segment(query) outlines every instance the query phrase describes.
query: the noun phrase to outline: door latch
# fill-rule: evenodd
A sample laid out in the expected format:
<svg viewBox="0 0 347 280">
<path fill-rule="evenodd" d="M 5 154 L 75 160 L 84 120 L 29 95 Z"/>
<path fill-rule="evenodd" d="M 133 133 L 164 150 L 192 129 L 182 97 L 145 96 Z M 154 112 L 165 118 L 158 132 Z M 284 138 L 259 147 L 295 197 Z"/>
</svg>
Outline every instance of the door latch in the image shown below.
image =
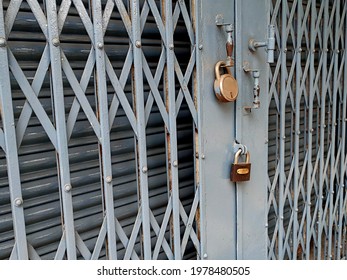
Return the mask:
<svg viewBox="0 0 347 280">
<path fill-rule="evenodd" d="M 258 49 L 256 48 L 264 47 L 266 48 L 267 54 L 267 63 L 273 63 L 274 61 L 275 41 L 275 26 L 273 25 L 269 25 L 268 28 L 268 37 L 266 42 L 262 41 L 256 41 L 256 40 L 252 38 L 249 40 L 249 44 L 248 46 L 250 51 L 254 52 Z"/>
</svg>

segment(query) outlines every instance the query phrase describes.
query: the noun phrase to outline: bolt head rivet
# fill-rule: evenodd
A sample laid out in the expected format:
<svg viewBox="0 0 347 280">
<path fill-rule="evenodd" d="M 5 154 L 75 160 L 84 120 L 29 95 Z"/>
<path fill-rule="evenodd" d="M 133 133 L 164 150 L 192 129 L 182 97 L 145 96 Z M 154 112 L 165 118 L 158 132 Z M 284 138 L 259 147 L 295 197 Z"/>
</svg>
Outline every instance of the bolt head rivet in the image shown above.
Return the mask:
<svg viewBox="0 0 347 280">
<path fill-rule="evenodd" d="M 173 166 L 176 167 L 178 166 L 178 164 L 177 160 L 174 160 L 173 162 Z"/>
<path fill-rule="evenodd" d="M 202 50 L 203 49 L 203 45 L 201 43 L 199 46 L 199 50 Z"/>
<path fill-rule="evenodd" d="M 141 48 L 141 43 L 138 39 L 135 43 L 135 45 L 137 48 Z"/>
<path fill-rule="evenodd" d="M 208 256 L 206 252 L 203 256 L 204 259 L 207 259 Z"/>
<path fill-rule="evenodd" d="M 71 184 L 66 184 L 64 187 L 65 192 L 70 192 L 72 188 Z"/>
<path fill-rule="evenodd" d="M 98 48 L 101 49 L 105 46 L 104 45 L 102 42 L 99 42 L 97 45 Z"/>
<path fill-rule="evenodd" d="M 205 154 L 202 154 L 201 157 L 204 161 L 205 158 Z"/>
<path fill-rule="evenodd" d="M 23 204 L 23 200 L 20 198 L 16 198 L 14 201 L 15 206 L 19 207 L 20 206 Z"/>
<path fill-rule="evenodd" d="M 174 49 L 174 45 L 173 44 L 169 44 L 169 49 L 172 50 Z"/>
<path fill-rule="evenodd" d="M 109 183 L 113 182 L 112 181 L 112 177 L 111 176 L 107 176 L 106 178 L 106 182 Z"/>
<path fill-rule="evenodd" d="M 60 42 L 58 38 L 53 38 L 52 41 L 53 46 L 57 47 L 58 45 L 59 47 Z"/>
<path fill-rule="evenodd" d="M 144 173 L 147 173 L 148 169 L 147 165 L 146 167 L 145 165 L 142 169 L 143 174 Z"/>
</svg>

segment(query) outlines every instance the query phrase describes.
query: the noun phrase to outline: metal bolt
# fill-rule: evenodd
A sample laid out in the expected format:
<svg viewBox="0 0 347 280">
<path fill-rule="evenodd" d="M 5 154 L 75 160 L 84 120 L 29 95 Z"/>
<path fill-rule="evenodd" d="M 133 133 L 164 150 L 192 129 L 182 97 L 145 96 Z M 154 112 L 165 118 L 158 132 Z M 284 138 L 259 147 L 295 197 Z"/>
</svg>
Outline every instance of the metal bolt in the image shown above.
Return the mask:
<svg viewBox="0 0 347 280">
<path fill-rule="evenodd" d="M 310 132 L 313 133 L 314 131 L 313 127 L 311 130 L 310 128 Z"/>
<path fill-rule="evenodd" d="M 281 216 L 280 219 L 283 220 L 284 220 L 284 216 Z"/>
<path fill-rule="evenodd" d="M 178 163 L 176 159 L 174 162 L 173 160 L 173 166 L 176 167 L 178 166 Z"/>
<path fill-rule="evenodd" d="M 60 42 L 58 38 L 53 38 L 52 41 L 53 46 L 57 47 L 58 45 L 59 47 Z"/>
<path fill-rule="evenodd" d="M 201 157 L 204 161 L 205 158 L 205 154 L 202 154 Z"/>
<path fill-rule="evenodd" d="M 298 212 L 299 209 L 297 208 L 296 207 L 295 212 Z"/>
<path fill-rule="evenodd" d="M 169 49 L 172 50 L 174 49 L 174 45 L 172 44 L 173 43 L 169 44 Z"/>
<path fill-rule="evenodd" d="M 0 37 L 0 47 L 5 47 L 6 45 L 6 39 L 2 37 Z"/>
<path fill-rule="evenodd" d="M 302 48 L 299 48 L 299 52 L 302 52 Z"/>
<path fill-rule="evenodd" d="M 282 136 L 282 139 L 286 139 L 286 136 Z"/>
<path fill-rule="evenodd" d="M 186 225 L 189 227 L 191 227 L 191 224 Z"/>
<path fill-rule="evenodd" d="M 340 50 L 338 49 L 335 51 L 338 53 L 340 53 Z"/>
<path fill-rule="evenodd" d="M 202 50 L 203 49 L 203 45 L 201 43 L 198 48 L 200 49 L 198 50 Z"/>
<path fill-rule="evenodd" d="M 142 169 L 143 174 L 144 173 L 147 173 L 148 169 L 147 165 L 146 167 L 145 165 Z"/>
<path fill-rule="evenodd" d="M 328 48 L 324 50 L 327 52 L 330 50 Z"/>
<path fill-rule="evenodd" d="M 312 52 L 315 53 L 316 51 L 316 49 L 313 49 Z"/>
<path fill-rule="evenodd" d="M 16 198 L 14 201 L 15 206 L 19 207 L 20 206 L 23 204 L 23 200 L 20 198 Z"/>
<path fill-rule="evenodd" d="M 288 52 L 287 51 L 287 48 L 284 48 L 284 53 Z"/>
<path fill-rule="evenodd" d="M 112 181 L 112 177 L 111 176 L 107 176 L 106 178 L 106 182 L 109 183 L 113 182 Z"/>
<path fill-rule="evenodd" d="M 334 125 L 337 126 L 337 122 L 335 122 Z"/>
<path fill-rule="evenodd" d="M 64 186 L 65 192 L 70 192 L 72 188 L 73 187 L 69 184 L 67 184 Z"/>
<path fill-rule="evenodd" d="M 268 223 L 266 223 L 265 226 L 265 228 L 268 228 Z"/>
<path fill-rule="evenodd" d="M 299 129 L 297 132 L 297 135 L 300 135 L 301 133 L 301 131 Z"/>
<path fill-rule="evenodd" d="M 97 45 L 98 48 L 101 49 L 105 46 L 104 45 L 102 42 L 99 42 Z"/>
<path fill-rule="evenodd" d="M 138 39 L 135 43 L 135 45 L 137 48 L 141 48 L 141 43 Z"/>
<path fill-rule="evenodd" d="M 206 252 L 203 256 L 204 259 L 207 259 L 208 256 Z"/>
<path fill-rule="evenodd" d="M 268 144 L 269 142 L 269 140 L 267 139 L 265 139 L 265 144 Z"/>
</svg>

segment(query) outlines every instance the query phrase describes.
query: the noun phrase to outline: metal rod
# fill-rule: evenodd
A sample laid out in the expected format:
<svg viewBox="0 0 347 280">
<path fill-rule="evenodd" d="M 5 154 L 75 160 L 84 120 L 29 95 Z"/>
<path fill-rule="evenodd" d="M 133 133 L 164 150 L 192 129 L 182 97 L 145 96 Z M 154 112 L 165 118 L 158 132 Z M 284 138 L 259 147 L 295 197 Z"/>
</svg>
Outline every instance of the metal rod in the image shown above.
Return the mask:
<svg viewBox="0 0 347 280">
<path fill-rule="evenodd" d="M 172 17 L 173 17 L 172 4 L 172 0 L 164 0 L 164 12 L 166 36 L 166 44 L 167 63 L 165 71 L 166 89 L 166 104 L 169 115 L 169 119 L 170 133 L 167 134 L 168 143 L 167 144 L 169 160 L 168 167 L 169 185 L 169 189 L 171 193 L 173 202 L 172 204 L 173 208 L 172 217 L 172 235 L 173 241 L 172 245 L 173 247 L 174 257 L 177 261 L 181 259 L 181 247 L 180 224 L 180 216 L 179 207 L 180 199 L 179 194 L 178 171 L 177 135 L 176 110 L 176 100 L 175 77 L 174 68 L 175 70 L 174 43 L 173 37 L 174 27 Z"/>
<path fill-rule="evenodd" d="M 286 103 L 286 77 L 287 73 L 286 62 L 286 54 L 285 49 L 287 41 L 287 35 L 286 31 L 287 21 L 286 11 L 287 7 L 286 5 L 286 1 L 282 1 L 282 15 L 281 22 L 282 26 L 281 43 L 281 77 L 280 100 L 280 144 L 279 181 L 279 201 L 278 205 L 279 209 L 278 214 L 278 258 L 283 260 L 285 252 L 283 244 L 285 235 L 283 222 L 284 216 L 284 205 L 285 201 L 284 197 L 285 183 L 285 132 L 285 119 L 286 109 L 285 111 Z"/>
<path fill-rule="evenodd" d="M 3 128 L 8 176 L 10 193 L 14 235 L 15 239 L 14 252 L 18 259 L 23 260 L 29 259 L 26 233 L 21 185 L 18 154 L 15 130 L 14 114 L 13 110 L 10 78 L 8 56 L 8 50 L 6 44 L 5 24 L 4 22 L 3 1 L 0 0 L 0 38 L 2 39 L 3 43 L 0 49 L 0 106 L 1 110 L 0 111 Z"/>
<path fill-rule="evenodd" d="M 340 11 L 340 1 L 334 1 L 335 11 L 335 27 L 332 27 L 333 14 L 333 10 L 328 18 L 332 21 L 330 26 L 330 21 L 328 22 L 330 31 L 329 33 L 333 33 L 334 40 L 332 48 L 333 48 L 334 54 L 332 58 L 334 70 L 333 83 L 333 87 L 332 118 L 331 141 L 331 153 L 330 164 L 331 168 L 330 177 L 330 186 L 328 194 L 329 198 L 329 225 L 328 234 L 329 238 L 328 247 L 328 254 L 327 258 L 331 260 L 336 252 L 335 250 L 336 248 L 332 242 L 336 243 L 335 233 L 333 231 L 334 224 L 336 223 L 336 217 L 334 213 L 335 205 L 335 201 L 334 196 L 335 185 L 338 186 L 338 185 L 335 179 L 338 172 L 336 165 L 336 161 L 341 162 L 336 156 L 336 147 L 337 127 L 338 123 L 337 116 L 337 112 L 338 102 L 337 102 L 339 86 L 338 81 L 339 68 L 339 64 L 338 55 L 336 51 L 339 47 L 339 33 Z M 329 10 L 329 0 L 326 7 Z M 328 51 L 328 45 L 325 50 Z M 335 33 L 332 32 L 335 29 Z"/>
<path fill-rule="evenodd" d="M 139 195 L 142 214 L 142 223 L 143 255 L 144 259 L 148 260 L 151 259 L 151 248 L 150 225 L 150 209 L 149 205 L 148 182 L 147 147 L 146 149 L 146 130 L 145 109 L 143 89 L 142 49 L 141 38 L 141 29 L 140 14 L 141 16 L 139 0 L 131 0 L 130 11 L 131 11 L 132 29 L 132 43 L 134 62 L 133 70 L 134 68 L 134 99 L 137 123 L 137 130 L 138 136 L 136 141 L 137 153 L 138 175 L 138 185 L 140 193 Z"/>
<path fill-rule="evenodd" d="M 103 188 L 103 196 L 105 208 L 105 213 L 107 225 L 107 251 L 109 259 L 116 260 L 117 258 L 116 230 L 115 225 L 114 199 L 113 192 L 113 182 L 112 165 L 110 143 L 109 115 L 108 110 L 108 101 L 106 79 L 105 52 L 104 49 L 103 28 L 102 23 L 102 11 L 101 2 L 97 0 L 92 0 L 90 2 L 92 9 L 94 44 L 96 65 L 95 72 L 95 88 L 98 111 L 98 116 L 100 124 L 100 128 L 101 138 L 99 139 L 99 143 L 101 170 L 101 181 Z"/>
<path fill-rule="evenodd" d="M 46 0 L 48 31 L 48 37 L 50 53 L 51 67 L 51 73 L 52 93 L 53 97 L 57 144 L 56 151 L 60 188 L 60 193 L 62 201 L 62 211 L 63 227 L 66 234 L 66 246 L 68 259 L 77 259 L 76 248 L 76 242 L 74 220 L 72 201 L 72 188 L 70 175 L 69 160 L 65 114 L 64 94 L 62 79 L 61 57 L 60 53 L 57 11 L 56 3 L 53 1 Z"/>
<path fill-rule="evenodd" d="M 346 81 L 342 84 L 342 88 L 341 90 L 343 95 L 343 99 L 341 121 L 341 148 L 340 171 L 340 179 L 339 204 L 338 235 L 338 242 L 337 255 L 336 259 L 340 259 L 344 255 L 343 248 L 343 243 L 345 243 L 343 240 L 343 220 L 346 210 L 344 207 L 344 200 L 346 192 L 345 179 L 345 173 L 346 169 L 345 166 L 346 154 L 345 156 L 346 148 L 346 128 L 347 112 L 346 114 L 347 108 L 347 82 L 346 84 L 347 78 L 347 48 L 345 48 L 342 56 L 341 63 L 344 64 L 344 72 L 343 81 Z M 345 21 L 342 25 L 342 29 L 340 31 L 346 30 L 347 24 L 347 17 L 345 13 Z M 345 1 L 343 8 L 345 12 L 347 8 L 347 1 Z M 343 34 L 345 39 L 344 43 L 347 47 L 347 38 L 346 34 Z"/>
<path fill-rule="evenodd" d="M 300 123 L 301 119 L 300 115 L 301 111 L 301 100 L 302 96 L 301 77 L 302 73 L 301 64 L 301 49 L 303 32 L 302 31 L 302 17 L 303 19 L 302 10 L 302 0 L 299 0 L 297 6 L 297 31 L 296 54 L 296 86 L 295 111 L 295 126 L 294 149 L 294 183 L 293 187 L 294 191 L 293 206 L 293 257 L 292 255 L 293 260 L 297 260 L 297 252 L 299 243 L 298 240 L 299 223 L 298 220 L 298 202 L 300 190 L 299 189 L 299 180 L 300 174 L 299 170 L 300 144 Z"/>
</svg>

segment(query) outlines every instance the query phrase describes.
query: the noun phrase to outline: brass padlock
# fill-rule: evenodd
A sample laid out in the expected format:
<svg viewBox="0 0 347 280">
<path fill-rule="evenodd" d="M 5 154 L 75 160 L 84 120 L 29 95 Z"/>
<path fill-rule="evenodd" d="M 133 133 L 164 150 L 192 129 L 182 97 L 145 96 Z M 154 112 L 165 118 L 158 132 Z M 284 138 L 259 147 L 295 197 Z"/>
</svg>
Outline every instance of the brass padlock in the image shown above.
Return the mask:
<svg viewBox="0 0 347 280">
<path fill-rule="evenodd" d="M 246 154 L 246 162 L 242 163 L 239 163 L 239 158 L 241 154 L 241 150 L 238 150 L 236 154 L 235 155 L 234 162 L 231 166 L 231 170 L 230 179 L 233 182 L 238 182 L 249 181 L 250 179 L 251 166 L 250 159 L 250 154 L 248 151 Z"/>
<path fill-rule="evenodd" d="M 215 94 L 217 98 L 220 102 L 231 102 L 236 100 L 238 93 L 238 84 L 236 80 L 232 75 L 230 71 L 229 67 L 225 67 L 226 63 L 223 61 L 219 61 L 215 66 L 215 71 L 216 79 L 214 83 L 214 88 Z M 227 72 L 228 73 L 220 75 L 220 70 L 221 66 L 225 68 Z"/>
</svg>

